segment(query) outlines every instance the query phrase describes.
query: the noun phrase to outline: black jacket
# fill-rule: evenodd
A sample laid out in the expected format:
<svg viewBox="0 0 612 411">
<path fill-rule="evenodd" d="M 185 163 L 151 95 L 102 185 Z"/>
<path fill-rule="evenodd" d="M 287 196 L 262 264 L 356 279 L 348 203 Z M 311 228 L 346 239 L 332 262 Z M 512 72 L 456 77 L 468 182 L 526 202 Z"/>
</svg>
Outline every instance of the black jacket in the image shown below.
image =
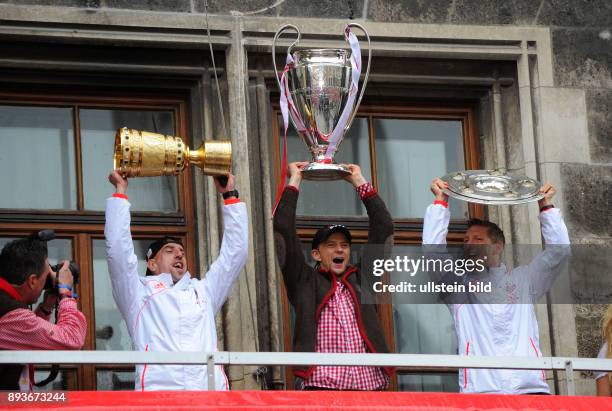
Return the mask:
<svg viewBox="0 0 612 411">
<path fill-rule="evenodd" d="M 336 290 L 336 280 L 342 281 L 349 291 L 353 298 L 359 329 L 369 352 L 378 353 L 389 353 L 378 317 L 378 306 L 374 304 L 362 304 L 362 283 L 367 286 L 373 277 L 371 273 L 361 273 L 358 266 L 350 266 L 339 279 L 334 273 L 318 270 L 308 265 L 303 254 L 301 244 L 296 231 L 296 208 L 298 196 L 297 190 L 286 188 L 277 207 L 274 219 L 274 231 L 277 256 L 282 271 L 289 300 L 295 310 L 296 320 L 293 335 L 293 352 L 315 352 L 318 321 L 322 308 Z M 376 194 L 363 201 L 369 217 L 368 244 L 381 251 L 379 258 L 383 258 L 382 252 L 393 244 L 393 225 L 391 216 L 381 198 Z M 305 379 L 313 372 L 314 367 L 294 367 L 294 374 Z M 392 369 L 384 369 L 387 374 L 391 373 Z"/>
</svg>

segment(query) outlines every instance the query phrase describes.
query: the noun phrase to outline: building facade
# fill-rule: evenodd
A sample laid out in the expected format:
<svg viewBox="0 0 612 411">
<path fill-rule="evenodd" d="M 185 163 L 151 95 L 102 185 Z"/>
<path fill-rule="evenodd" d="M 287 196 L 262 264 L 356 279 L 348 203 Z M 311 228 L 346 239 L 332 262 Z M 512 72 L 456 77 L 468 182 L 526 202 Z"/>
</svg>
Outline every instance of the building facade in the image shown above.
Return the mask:
<svg viewBox="0 0 612 411">
<path fill-rule="evenodd" d="M 611 227 L 609 207 L 612 190 L 612 4 L 608 1 L 518 0 L 514 2 L 442 0 L 428 2 L 384 0 L 331 1 L 273 0 L 209 2 L 205 0 L 148 1 L 96 0 L 0 0 L 0 177 L 5 195 L 0 201 L 0 242 L 44 228 L 54 228 L 60 237 L 49 249 L 52 260 L 69 256 L 81 263 L 80 304 L 90 323 L 85 349 L 130 349 L 129 336 L 112 299 L 106 266 L 103 232 L 105 198 L 113 192 L 105 177 L 111 169 L 115 129 L 126 127 L 182 136 L 192 148 L 209 139 L 231 139 L 238 188 L 250 211 L 250 244 L 248 265 L 218 319 L 219 351 L 282 351 L 291 349 L 291 315 L 275 260 L 271 211 L 280 179 L 283 133 L 271 56 L 273 35 L 282 24 L 293 23 L 301 29 L 303 47 L 345 47 L 342 35 L 345 23 L 355 21 L 366 27 L 372 40 L 372 71 L 358 115 L 338 155 L 339 161 L 358 162 L 388 204 L 396 225 L 396 245 L 408 248 L 421 242 L 422 215 L 432 196 L 427 190 L 431 179 L 458 169 L 499 168 L 555 183 L 560 189 L 554 204 L 563 210 L 573 242 L 610 244 Z M 133 212 L 132 231 L 142 257 L 149 240 L 167 233 L 184 239 L 192 273 L 202 276 L 219 251 L 221 233 L 220 202 L 210 179 L 193 168 L 177 177 L 130 180 L 129 194 Z M 457 353 L 451 319 L 445 306 L 406 304 L 389 305 L 380 312 L 386 335 L 394 351 L 406 353 Z M 537 304 L 543 355 L 595 357 L 600 346 L 599 321 L 603 306 Z M 355 234 L 357 247 L 366 240 L 367 226 L 363 207 L 347 183 L 304 183 L 298 213 L 299 233 L 306 248 L 316 228 L 330 222 L 344 222 Z M 488 207 L 453 203 L 450 242 L 459 242 L 469 217 L 486 217 L 499 224 L 512 244 L 541 244 L 537 206 Z M 56 384 L 74 389 L 131 389 L 133 372 L 127 366 L 65 366 Z M 456 374 L 399 375 L 392 384 L 396 390 L 457 390 Z M 228 373 L 234 389 L 256 389 L 262 385 L 255 368 L 233 366 Z M 280 389 L 291 384 L 291 378 L 281 367 L 264 372 L 267 386 Z M 290 162 L 308 157 L 307 150 L 290 127 L 287 138 Z M 592 374 L 577 374 L 579 395 L 594 393 Z M 555 392 L 564 392 L 564 374 L 546 376 Z M 276 61 L 281 65 L 290 35 L 280 41 Z"/>
</svg>

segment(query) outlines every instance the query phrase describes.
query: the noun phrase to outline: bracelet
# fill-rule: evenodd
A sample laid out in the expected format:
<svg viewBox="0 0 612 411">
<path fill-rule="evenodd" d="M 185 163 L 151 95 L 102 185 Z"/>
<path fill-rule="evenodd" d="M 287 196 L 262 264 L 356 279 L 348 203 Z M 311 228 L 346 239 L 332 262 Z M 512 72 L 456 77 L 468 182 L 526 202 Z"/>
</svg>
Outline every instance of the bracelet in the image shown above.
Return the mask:
<svg viewBox="0 0 612 411">
<path fill-rule="evenodd" d="M 448 203 L 446 201 L 442 200 L 435 200 L 433 204 L 436 205 L 440 205 L 446 208 L 448 208 Z"/>
<path fill-rule="evenodd" d="M 550 209 L 554 208 L 554 205 L 550 204 L 546 205 L 545 205 L 540 208 L 540 212 L 543 212 Z"/>
<path fill-rule="evenodd" d="M 73 288 L 71 286 L 63 284 L 57 285 L 57 288 L 60 289 L 66 289 L 72 292 L 73 290 Z"/>
</svg>

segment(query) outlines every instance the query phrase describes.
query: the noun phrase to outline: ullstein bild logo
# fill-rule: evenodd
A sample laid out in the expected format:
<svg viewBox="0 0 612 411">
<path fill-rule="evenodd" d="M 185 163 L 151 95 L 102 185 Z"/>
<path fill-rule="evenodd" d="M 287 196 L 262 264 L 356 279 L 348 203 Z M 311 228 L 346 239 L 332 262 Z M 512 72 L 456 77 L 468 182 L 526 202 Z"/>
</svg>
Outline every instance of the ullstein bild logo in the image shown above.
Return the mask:
<svg viewBox="0 0 612 411">
<path fill-rule="evenodd" d="M 379 293 L 383 293 L 387 292 L 394 293 L 464 293 L 490 293 L 492 290 L 492 286 L 490 282 L 481 282 L 469 283 L 466 285 L 455 282 L 451 284 L 445 283 L 428 282 L 423 284 L 416 284 L 405 281 L 403 281 L 397 284 L 384 284 L 381 282 L 375 282 L 373 285 L 374 292 Z"/>
</svg>

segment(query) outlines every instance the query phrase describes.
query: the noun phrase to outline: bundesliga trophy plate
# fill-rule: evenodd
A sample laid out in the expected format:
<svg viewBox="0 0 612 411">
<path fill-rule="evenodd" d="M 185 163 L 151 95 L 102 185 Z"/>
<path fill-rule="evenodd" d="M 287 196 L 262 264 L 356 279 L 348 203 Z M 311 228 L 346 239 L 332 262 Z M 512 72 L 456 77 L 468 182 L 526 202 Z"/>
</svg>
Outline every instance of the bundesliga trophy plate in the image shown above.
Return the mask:
<svg viewBox="0 0 612 411">
<path fill-rule="evenodd" d="M 464 201 L 490 205 L 516 205 L 540 200 L 544 196 L 538 192 L 542 186 L 540 182 L 526 176 L 511 175 L 498 170 L 467 170 L 448 174 L 440 179 L 449 184 L 449 188 L 444 190 L 447 195 Z"/>
<path fill-rule="evenodd" d="M 371 57 L 370 39 L 366 30 L 359 24 L 351 23 L 346 26 L 344 35 L 351 49 L 308 49 L 292 50 L 300 42 L 301 34 L 295 25 L 283 25 L 276 33 L 272 47 L 273 64 L 281 94 L 280 103 L 285 133 L 285 146 L 289 118 L 312 154 L 312 160 L 302 171 L 304 178 L 311 180 L 337 180 L 351 173 L 347 168 L 334 162 L 334 156 L 354 118 L 362 98 L 369 76 Z M 276 62 L 276 44 L 278 39 L 285 30 L 294 30 L 297 34 L 297 39 L 287 50 L 286 64 L 282 72 L 278 74 Z M 364 32 L 368 43 L 368 63 L 360 93 L 357 97 L 358 84 L 362 69 L 360 48 L 356 36 L 351 32 L 350 27 L 356 27 Z"/>
</svg>

